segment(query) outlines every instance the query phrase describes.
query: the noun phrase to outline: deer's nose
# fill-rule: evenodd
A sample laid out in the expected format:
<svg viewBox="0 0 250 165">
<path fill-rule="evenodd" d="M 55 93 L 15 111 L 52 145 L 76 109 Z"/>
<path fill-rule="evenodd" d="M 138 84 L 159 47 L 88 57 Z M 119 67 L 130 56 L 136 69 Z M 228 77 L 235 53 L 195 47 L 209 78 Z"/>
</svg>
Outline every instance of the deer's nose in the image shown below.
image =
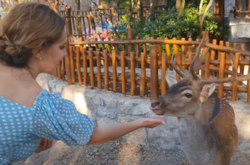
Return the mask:
<svg viewBox="0 0 250 165">
<path fill-rule="evenodd" d="M 158 101 L 154 101 L 151 103 L 151 107 L 154 108 L 155 108 L 160 105 L 160 102 Z"/>
</svg>

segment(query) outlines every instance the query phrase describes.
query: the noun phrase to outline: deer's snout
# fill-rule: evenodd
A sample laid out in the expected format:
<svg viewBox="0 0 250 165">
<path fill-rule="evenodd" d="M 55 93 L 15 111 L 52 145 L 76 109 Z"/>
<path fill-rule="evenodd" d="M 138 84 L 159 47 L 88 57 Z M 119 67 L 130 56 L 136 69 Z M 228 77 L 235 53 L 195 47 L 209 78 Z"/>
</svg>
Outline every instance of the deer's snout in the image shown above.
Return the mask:
<svg viewBox="0 0 250 165">
<path fill-rule="evenodd" d="M 151 103 L 151 108 L 154 108 L 152 109 L 159 107 L 161 104 L 161 102 L 156 100 Z"/>
<path fill-rule="evenodd" d="M 161 108 L 163 101 L 162 103 L 162 98 L 160 97 L 155 100 L 151 102 L 150 108 L 154 114 L 159 115 L 163 115 L 164 114 L 164 110 Z"/>
</svg>

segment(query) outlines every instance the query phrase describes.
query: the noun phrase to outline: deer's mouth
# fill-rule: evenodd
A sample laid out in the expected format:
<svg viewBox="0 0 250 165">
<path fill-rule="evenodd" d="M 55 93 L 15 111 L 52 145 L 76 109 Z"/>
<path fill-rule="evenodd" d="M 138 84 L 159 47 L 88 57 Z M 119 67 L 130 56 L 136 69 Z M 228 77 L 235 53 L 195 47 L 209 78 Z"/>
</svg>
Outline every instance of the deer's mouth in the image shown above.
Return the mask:
<svg viewBox="0 0 250 165">
<path fill-rule="evenodd" d="M 150 106 L 150 108 L 154 114 L 159 115 L 163 115 L 164 114 L 162 109 L 158 108 L 154 108 Z"/>
</svg>

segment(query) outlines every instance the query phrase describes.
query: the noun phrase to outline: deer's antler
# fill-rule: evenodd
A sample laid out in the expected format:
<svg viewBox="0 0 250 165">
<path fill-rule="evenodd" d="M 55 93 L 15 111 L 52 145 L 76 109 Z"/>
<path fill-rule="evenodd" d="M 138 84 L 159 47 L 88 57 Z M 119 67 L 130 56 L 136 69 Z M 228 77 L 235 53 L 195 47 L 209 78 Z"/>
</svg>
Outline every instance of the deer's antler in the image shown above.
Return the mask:
<svg viewBox="0 0 250 165">
<path fill-rule="evenodd" d="M 176 72 L 178 74 L 182 77 L 184 78 L 188 78 L 188 80 L 191 76 L 191 75 L 193 76 L 195 80 L 197 80 L 199 79 L 197 75 L 194 73 L 197 71 L 201 69 L 202 69 L 203 65 L 203 63 L 205 60 L 207 53 L 206 51 L 206 53 L 202 59 L 199 59 L 199 56 L 201 52 L 202 47 L 204 46 L 207 40 L 208 39 L 203 38 L 199 45 L 193 60 L 191 63 L 190 69 L 191 70 L 187 71 L 180 66 L 180 64 L 173 59 L 174 57 L 173 55 L 171 58 L 171 63 L 173 68 Z M 178 68 L 176 66 L 177 64 Z M 178 69 L 179 67 L 180 69 L 180 70 Z M 204 36 L 206 36 L 205 34 Z"/>
<path fill-rule="evenodd" d="M 190 76 L 190 74 L 184 69 L 180 66 L 181 65 L 172 58 L 175 56 L 172 56 L 171 59 L 171 64 L 173 68 L 176 72 L 178 74 L 182 77 L 185 78 L 189 78 Z M 178 68 L 180 68 L 181 71 L 180 72 Z M 176 66 L 177 63 L 178 69 Z"/>
<path fill-rule="evenodd" d="M 199 57 L 201 52 L 202 46 L 203 48 L 207 40 L 207 38 L 203 37 L 203 38 L 199 45 L 193 60 L 191 63 L 190 70 L 191 75 L 193 76 L 194 80 L 199 80 L 199 78 L 196 74 L 195 72 L 201 69 L 202 69 L 203 65 L 203 61 L 204 62 L 207 55 L 207 52 L 202 59 L 199 59 Z M 205 34 L 204 36 L 206 36 Z"/>
<path fill-rule="evenodd" d="M 245 81 L 250 79 L 250 73 L 246 75 L 239 77 L 237 77 L 237 70 L 234 68 L 233 63 L 231 60 L 232 65 L 231 63 L 231 65 L 233 69 L 233 72 L 231 77 L 220 79 L 205 79 L 199 80 L 199 83 L 202 84 L 217 83 L 224 83 L 229 82 L 240 81 L 238 82 L 242 81 Z"/>
</svg>

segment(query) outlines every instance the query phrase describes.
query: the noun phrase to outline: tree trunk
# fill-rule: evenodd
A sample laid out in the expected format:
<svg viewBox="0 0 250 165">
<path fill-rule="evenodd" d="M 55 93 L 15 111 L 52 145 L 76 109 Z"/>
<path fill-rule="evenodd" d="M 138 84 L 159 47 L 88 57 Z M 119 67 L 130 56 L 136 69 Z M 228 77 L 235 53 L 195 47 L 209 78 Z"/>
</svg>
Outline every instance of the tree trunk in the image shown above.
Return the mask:
<svg viewBox="0 0 250 165">
<path fill-rule="evenodd" d="M 137 9 L 137 18 L 139 18 L 139 20 L 141 23 L 142 26 L 144 23 L 143 11 L 142 0 L 138 0 L 137 5 L 138 6 Z"/>
<path fill-rule="evenodd" d="M 205 17 L 206 17 L 207 13 L 210 8 L 212 4 L 213 0 L 210 0 L 206 8 L 202 17 L 201 19 L 200 17 L 200 34 L 202 34 L 203 29 L 203 25 Z"/>
<path fill-rule="evenodd" d="M 183 11 L 185 6 L 185 0 L 176 0 L 176 8 L 178 13 L 178 17 Z"/>
<path fill-rule="evenodd" d="M 155 10 L 157 6 L 158 2 L 158 0 L 150 0 L 150 10 L 151 20 L 153 21 L 155 18 Z"/>
</svg>

